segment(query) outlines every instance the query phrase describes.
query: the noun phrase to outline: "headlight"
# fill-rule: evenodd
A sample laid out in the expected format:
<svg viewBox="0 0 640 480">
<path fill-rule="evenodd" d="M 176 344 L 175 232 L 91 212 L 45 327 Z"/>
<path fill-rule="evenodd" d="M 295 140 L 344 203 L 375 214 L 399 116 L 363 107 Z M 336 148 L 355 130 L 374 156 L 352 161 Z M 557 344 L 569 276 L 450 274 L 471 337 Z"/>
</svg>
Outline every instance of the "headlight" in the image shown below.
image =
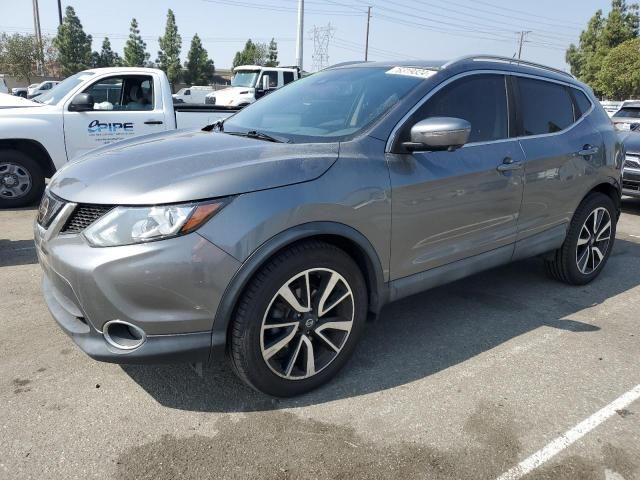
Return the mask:
<svg viewBox="0 0 640 480">
<path fill-rule="evenodd" d="M 197 229 L 225 206 L 229 202 L 223 201 L 217 201 L 195 204 L 173 205 L 145 207 L 116 207 L 85 230 L 83 234 L 90 245 L 97 247 L 104 247 L 135 244 L 165 239 L 189 233 Z"/>
</svg>

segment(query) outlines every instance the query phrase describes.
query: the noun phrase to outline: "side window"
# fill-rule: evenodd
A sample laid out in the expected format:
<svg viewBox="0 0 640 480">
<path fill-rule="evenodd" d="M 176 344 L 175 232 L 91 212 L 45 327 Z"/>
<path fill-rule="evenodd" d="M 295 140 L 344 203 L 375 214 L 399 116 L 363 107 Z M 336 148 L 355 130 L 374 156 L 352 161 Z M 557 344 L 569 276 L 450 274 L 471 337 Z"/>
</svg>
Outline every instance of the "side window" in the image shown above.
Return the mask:
<svg viewBox="0 0 640 480">
<path fill-rule="evenodd" d="M 185 96 L 189 96 L 191 95 L 191 91 L 188 89 L 186 90 L 185 90 L 184 94 Z"/>
<path fill-rule="evenodd" d="M 418 121 L 431 117 L 453 117 L 467 120 L 471 125 L 471 132 L 468 143 L 491 141 L 508 138 L 509 122 L 506 83 L 504 75 L 479 74 L 469 76 L 456 81 L 446 86 L 426 102 L 413 116 L 409 124 L 413 125 Z M 408 137 L 408 131 L 403 134 Z"/>
<path fill-rule="evenodd" d="M 278 72 L 276 71 L 265 71 L 267 72 L 263 72 L 263 77 L 265 76 L 269 78 L 269 88 L 270 88 L 274 89 L 278 87 Z M 262 85 L 263 80 L 261 79 L 259 84 L 258 84 L 261 89 Z"/>
<path fill-rule="evenodd" d="M 585 93 L 580 90 L 576 89 L 572 89 L 571 91 L 573 95 L 575 101 L 576 113 L 576 120 L 582 117 L 591 107 L 591 102 L 585 94 Z"/>
<path fill-rule="evenodd" d="M 565 86 L 550 82 L 525 78 L 518 78 L 520 106 L 520 114 L 522 122 L 523 134 L 526 136 L 553 133 L 563 130 L 571 125 L 574 121 L 574 113 L 572 100 Z"/>
<path fill-rule="evenodd" d="M 123 81 L 123 77 L 113 77 L 100 80 L 83 91 L 93 96 L 94 100 L 94 110 L 121 110 L 122 91 Z"/>
<path fill-rule="evenodd" d="M 284 71 L 283 74 L 283 81 L 284 85 L 285 85 L 294 81 L 294 77 L 293 72 Z"/>
</svg>

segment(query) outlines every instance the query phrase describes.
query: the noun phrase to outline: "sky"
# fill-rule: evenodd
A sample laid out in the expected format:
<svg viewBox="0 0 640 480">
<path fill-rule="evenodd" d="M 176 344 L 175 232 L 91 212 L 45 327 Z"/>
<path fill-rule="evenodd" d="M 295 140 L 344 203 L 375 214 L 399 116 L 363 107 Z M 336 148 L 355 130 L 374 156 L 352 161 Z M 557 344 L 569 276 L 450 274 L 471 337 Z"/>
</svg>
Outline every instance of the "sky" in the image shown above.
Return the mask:
<svg viewBox="0 0 640 480">
<path fill-rule="evenodd" d="M 564 57 L 569 43 L 577 43 L 580 32 L 597 9 L 609 10 L 611 0 L 305 0 L 304 68 L 312 71 L 314 47 L 312 28 L 332 26 L 332 36 L 328 46 L 329 64 L 364 59 L 367 13 L 367 7 L 372 6 L 369 60 L 448 59 L 470 54 L 494 54 L 512 57 L 518 51 L 519 31 L 528 31 L 521 58 L 568 70 Z M 157 59 L 158 37 L 163 34 L 167 10 L 173 8 L 183 41 L 182 58 L 186 56 L 192 36 L 197 32 L 218 68 L 229 68 L 236 51 L 242 48 L 247 38 L 267 43 L 273 36 L 279 44 L 279 61 L 284 65 L 295 65 L 295 42 L 297 25 L 296 0 L 62 0 L 63 8 L 68 5 L 74 6 L 86 32 L 93 36 L 93 49 L 99 51 L 104 35 L 111 39 L 113 48 L 121 54 L 128 35 L 131 18 L 136 18 L 152 59 Z M 32 0 L 0 0 L 0 32 L 33 32 Z M 54 35 L 58 24 L 57 0 L 39 0 L 42 33 Z"/>
</svg>

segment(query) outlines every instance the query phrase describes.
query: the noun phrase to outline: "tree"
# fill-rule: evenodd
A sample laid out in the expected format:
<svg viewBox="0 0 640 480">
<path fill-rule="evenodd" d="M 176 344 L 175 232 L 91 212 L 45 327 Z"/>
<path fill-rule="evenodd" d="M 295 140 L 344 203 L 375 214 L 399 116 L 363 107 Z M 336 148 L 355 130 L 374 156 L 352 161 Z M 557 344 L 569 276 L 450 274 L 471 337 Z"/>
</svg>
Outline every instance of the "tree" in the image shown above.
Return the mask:
<svg viewBox="0 0 640 480">
<path fill-rule="evenodd" d="M 58 58 L 63 76 L 69 76 L 74 74 L 91 66 L 92 58 L 92 52 L 91 47 L 92 41 L 92 37 L 84 32 L 82 25 L 72 6 L 67 6 L 62 24 L 58 27 L 58 31 L 53 43 L 58 52 Z"/>
<path fill-rule="evenodd" d="M 143 67 L 147 65 L 150 56 L 146 49 L 146 44 L 142 39 L 137 21 L 134 17 L 131 22 L 129 37 L 124 48 L 124 63 L 126 66 Z"/>
<path fill-rule="evenodd" d="M 105 67 L 109 67 L 122 66 L 122 60 L 118 53 L 113 51 L 111 45 L 109 38 L 105 37 L 103 41 L 101 51 L 99 52 L 93 52 L 92 57 L 92 63 L 94 67 L 98 68 Z"/>
<path fill-rule="evenodd" d="M 211 82 L 215 73 L 214 62 L 208 57 L 208 53 L 204 48 L 199 37 L 196 33 L 192 40 L 185 64 L 184 79 L 187 84 L 194 85 L 205 85 Z"/>
<path fill-rule="evenodd" d="M 24 80 L 28 83 L 31 83 L 31 78 L 36 75 L 37 64 L 40 59 L 40 53 L 35 35 L 24 35 L 16 33 L 10 36 L 3 32 L 0 36 L 0 71 Z"/>
<path fill-rule="evenodd" d="M 167 18 L 164 35 L 158 39 L 160 49 L 158 52 L 158 59 L 156 60 L 158 67 L 163 70 L 166 74 L 172 87 L 179 79 L 181 72 L 180 53 L 182 45 L 182 40 L 176 24 L 174 12 L 169 8 Z"/>
<path fill-rule="evenodd" d="M 603 92 L 606 87 L 600 80 L 600 73 L 604 62 L 610 50 L 621 44 L 638 36 L 638 30 L 639 18 L 637 5 L 627 5 L 626 0 L 612 0 L 611 10 L 605 19 L 602 11 L 598 10 L 590 20 L 585 30 L 581 33 L 579 45 L 571 44 L 566 53 L 566 61 L 570 65 L 572 73 L 581 80 L 589 84 L 598 95 Z"/>
<path fill-rule="evenodd" d="M 279 65 L 278 56 L 278 47 L 277 43 L 273 37 L 269 43 L 268 50 L 268 59 L 265 66 L 272 67 L 276 67 Z"/>
<path fill-rule="evenodd" d="M 266 65 L 268 54 L 268 47 L 262 43 L 255 43 L 250 39 L 247 41 L 243 50 L 236 52 L 233 62 L 233 66 L 234 68 L 240 65 Z"/>
<path fill-rule="evenodd" d="M 636 97 L 640 94 L 640 38 L 627 41 L 612 49 L 603 61 L 601 70 L 599 76 L 600 83 L 602 86 L 602 91 L 608 98 L 621 99 Z"/>
</svg>

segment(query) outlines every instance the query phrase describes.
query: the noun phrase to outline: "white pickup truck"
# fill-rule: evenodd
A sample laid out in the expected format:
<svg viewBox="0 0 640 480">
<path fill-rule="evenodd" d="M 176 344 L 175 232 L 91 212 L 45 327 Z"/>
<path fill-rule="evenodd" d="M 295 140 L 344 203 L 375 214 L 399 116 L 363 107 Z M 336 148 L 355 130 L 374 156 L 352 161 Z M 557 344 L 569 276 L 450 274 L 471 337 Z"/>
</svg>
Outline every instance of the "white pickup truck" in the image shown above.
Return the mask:
<svg viewBox="0 0 640 480">
<path fill-rule="evenodd" d="M 11 101 L 0 99 L 0 209 L 30 205 L 39 200 L 45 187 L 45 178 L 50 177 L 67 162 L 95 148 L 115 141 L 177 128 L 200 128 L 214 123 L 234 113 L 238 108 L 201 105 L 173 105 L 170 86 L 164 72 L 156 69 L 119 67 L 82 71 L 68 78 L 54 88 L 32 101 L 11 97 Z"/>
</svg>

